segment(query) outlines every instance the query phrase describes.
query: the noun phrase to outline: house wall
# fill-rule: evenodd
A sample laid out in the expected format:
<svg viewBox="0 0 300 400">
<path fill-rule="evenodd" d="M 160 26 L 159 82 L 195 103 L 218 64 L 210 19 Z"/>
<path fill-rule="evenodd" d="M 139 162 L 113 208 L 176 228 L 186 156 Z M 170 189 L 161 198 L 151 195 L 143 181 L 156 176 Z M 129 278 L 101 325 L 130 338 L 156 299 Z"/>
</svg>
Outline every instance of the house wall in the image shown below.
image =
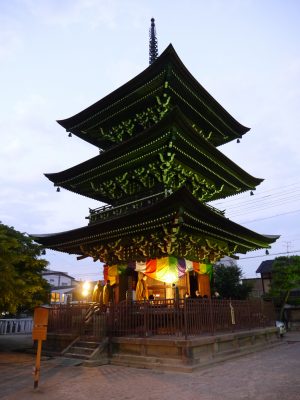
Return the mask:
<svg viewBox="0 0 300 400">
<path fill-rule="evenodd" d="M 66 303 L 72 300 L 72 292 L 74 288 L 75 283 L 75 279 L 64 272 L 56 271 L 58 272 L 52 271 L 47 271 L 43 273 L 43 277 L 50 285 L 52 287 L 51 292 L 51 302 L 56 304 L 61 303 Z"/>
<path fill-rule="evenodd" d="M 250 294 L 251 297 L 256 298 L 260 298 L 264 293 L 263 286 L 261 278 L 244 278 L 246 279 L 242 279 L 242 282 L 246 284 L 250 284 L 252 286 L 252 290 Z"/>
<path fill-rule="evenodd" d="M 61 274 L 57 273 L 59 274 L 43 274 L 43 278 L 48 281 L 48 283 L 52 286 L 58 287 L 63 286 L 72 286 L 72 284 L 74 280 L 74 278 Z"/>
</svg>

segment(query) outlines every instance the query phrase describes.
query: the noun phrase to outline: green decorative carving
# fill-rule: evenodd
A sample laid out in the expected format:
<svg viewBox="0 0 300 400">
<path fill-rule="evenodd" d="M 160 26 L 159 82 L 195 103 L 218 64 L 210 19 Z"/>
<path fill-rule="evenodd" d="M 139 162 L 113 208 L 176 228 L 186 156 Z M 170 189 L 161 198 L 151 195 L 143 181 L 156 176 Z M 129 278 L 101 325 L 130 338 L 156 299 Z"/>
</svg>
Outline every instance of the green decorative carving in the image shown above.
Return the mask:
<svg viewBox="0 0 300 400">
<path fill-rule="evenodd" d="M 136 113 L 134 117 L 124 121 L 106 131 L 102 128 L 100 128 L 100 135 L 104 138 L 114 142 L 121 142 L 127 138 L 131 137 L 140 131 L 140 127 L 146 129 L 152 126 L 161 120 L 164 116 L 171 108 L 170 102 L 172 98 L 165 93 L 164 93 L 162 97 L 156 96 L 156 100 L 157 104 L 151 107 L 148 107 L 144 112 Z"/>
<path fill-rule="evenodd" d="M 85 245 L 81 246 L 83 253 L 91 257 L 95 260 L 99 259 L 100 261 L 111 265 L 115 263 L 120 263 L 134 261 L 142 261 L 149 258 L 158 258 L 172 255 L 181 258 L 187 258 L 196 261 L 203 261 L 207 259 L 211 262 L 215 262 L 225 255 L 230 255 L 231 253 L 226 243 L 212 238 L 207 239 L 207 236 L 201 236 L 191 235 L 181 232 L 179 223 L 161 227 L 155 231 L 138 235 L 133 235 L 129 237 L 124 237 L 98 245 L 89 246 Z"/>
<path fill-rule="evenodd" d="M 115 200 L 126 199 L 130 196 L 137 195 L 150 190 L 156 187 L 162 187 L 167 190 L 176 191 L 184 185 L 188 187 L 195 197 L 204 202 L 208 201 L 217 193 L 223 191 L 223 185 L 219 188 L 199 174 L 177 161 L 174 152 L 170 151 L 158 154 L 159 160 L 133 169 L 132 173 L 126 172 L 111 179 L 102 181 L 98 184 L 92 181 L 91 184 L 92 189 L 106 197 Z"/>
</svg>

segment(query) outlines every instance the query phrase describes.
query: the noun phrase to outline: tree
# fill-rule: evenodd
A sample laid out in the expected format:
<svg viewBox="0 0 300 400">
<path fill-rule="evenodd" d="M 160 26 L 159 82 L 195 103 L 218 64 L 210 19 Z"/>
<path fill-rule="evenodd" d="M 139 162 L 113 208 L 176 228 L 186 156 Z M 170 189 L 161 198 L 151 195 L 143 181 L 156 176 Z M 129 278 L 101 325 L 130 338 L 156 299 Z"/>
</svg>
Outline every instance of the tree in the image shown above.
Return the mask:
<svg viewBox="0 0 300 400">
<path fill-rule="evenodd" d="M 46 260 L 39 258 L 44 252 L 43 247 L 34 243 L 32 239 L 27 235 L 17 231 L 13 228 L 0 223 L 0 314 L 4 312 L 8 312 L 13 314 L 25 310 L 32 310 L 35 306 L 48 302 L 50 289 L 47 281 L 43 279 L 42 274 L 48 264 Z"/>
<path fill-rule="evenodd" d="M 250 292 L 252 288 L 249 284 L 244 284 L 241 282 L 243 274 L 241 268 L 233 264 L 229 266 L 225 266 L 221 264 L 214 266 L 214 272 L 213 276 L 214 282 L 214 288 L 222 297 L 227 298 L 243 300 L 248 298 Z"/>
<path fill-rule="evenodd" d="M 283 256 L 275 259 L 272 265 L 272 275 L 271 288 L 269 294 L 276 299 L 279 304 L 280 308 L 280 321 L 283 317 L 284 307 L 288 301 L 291 291 L 292 290 L 300 287 L 300 256 L 295 256 L 287 257 Z"/>
</svg>

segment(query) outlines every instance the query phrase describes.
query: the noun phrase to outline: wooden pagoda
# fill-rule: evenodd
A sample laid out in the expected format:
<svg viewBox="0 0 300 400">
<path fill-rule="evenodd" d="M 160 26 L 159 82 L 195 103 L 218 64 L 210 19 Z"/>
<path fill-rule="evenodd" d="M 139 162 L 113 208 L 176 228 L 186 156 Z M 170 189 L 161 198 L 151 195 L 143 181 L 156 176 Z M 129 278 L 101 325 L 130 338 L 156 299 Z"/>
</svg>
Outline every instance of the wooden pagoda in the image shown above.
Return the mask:
<svg viewBox="0 0 300 400">
<path fill-rule="evenodd" d="M 101 153 L 93 158 L 61 172 L 45 175 L 56 186 L 99 201 L 106 204 L 89 212 L 89 225 L 73 230 L 54 234 L 35 236 L 36 241 L 51 249 L 78 255 L 78 259 L 89 257 L 104 263 L 104 276 L 114 288 L 114 300 L 117 302 L 135 294 L 137 300 L 146 299 L 151 296 L 164 299 L 174 297 L 176 284 L 178 294 L 183 297 L 185 293 L 193 295 L 197 289 L 203 295 L 210 295 L 210 279 L 213 263 L 225 256 L 269 247 L 279 237 L 258 234 L 231 221 L 220 211 L 208 205 L 207 202 L 254 189 L 263 181 L 250 175 L 220 152 L 218 146 L 242 137 L 249 129 L 238 122 L 203 88 L 185 67 L 171 44 L 166 49 L 161 55 L 157 57 L 157 42 L 152 30 L 149 67 L 124 85 L 86 109 L 67 119 L 57 121 L 68 132 L 98 147 Z"/>
</svg>

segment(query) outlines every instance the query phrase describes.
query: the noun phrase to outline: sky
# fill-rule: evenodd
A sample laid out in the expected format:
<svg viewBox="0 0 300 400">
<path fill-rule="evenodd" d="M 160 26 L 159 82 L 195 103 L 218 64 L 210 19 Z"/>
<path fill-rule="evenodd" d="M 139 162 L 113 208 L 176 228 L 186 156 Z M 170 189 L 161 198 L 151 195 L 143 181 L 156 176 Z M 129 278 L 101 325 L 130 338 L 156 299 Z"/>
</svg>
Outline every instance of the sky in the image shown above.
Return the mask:
<svg viewBox="0 0 300 400">
<path fill-rule="evenodd" d="M 100 203 L 64 190 L 58 193 L 43 173 L 58 172 L 84 161 L 98 154 L 97 148 L 74 136 L 70 138 L 56 120 L 67 118 L 88 107 L 138 74 L 148 66 L 148 35 L 151 17 L 155 17 L 159 54 L 171 43 L 191 73 L 222 106 L 242 124 L 251 128 L 238 145 L 234 140 L 218 149 L 253 176 L 266 179 L 256 189 L 253 197 L 248 193 L 213 202 L 214 206 L 226 211 L 226 216 L 250 229 L 263 234 L 277 234 L 282 236 L 269 250 L 269 257 L 263 249 L 239 256 L 238 264 L 242 269 L 245 277 L 256 277 L 255 271 L 262 261 L 281 255 L 300 254 L 300 164 L 299 147 L 300 125 L 300 2 L 296 0 L 163 0 L 0 0 L 0 144 L 0 221 L 30 235 L 63 231 L 87 225 L 88 209 L 99 207 Z M 102 277 L 102 265 L 89 259 L 77 261 L 76 256 L 47 250 L 46 257 L 52 270 L 64 271 L 78 279 L 96 280 Z"/>
</svg>

